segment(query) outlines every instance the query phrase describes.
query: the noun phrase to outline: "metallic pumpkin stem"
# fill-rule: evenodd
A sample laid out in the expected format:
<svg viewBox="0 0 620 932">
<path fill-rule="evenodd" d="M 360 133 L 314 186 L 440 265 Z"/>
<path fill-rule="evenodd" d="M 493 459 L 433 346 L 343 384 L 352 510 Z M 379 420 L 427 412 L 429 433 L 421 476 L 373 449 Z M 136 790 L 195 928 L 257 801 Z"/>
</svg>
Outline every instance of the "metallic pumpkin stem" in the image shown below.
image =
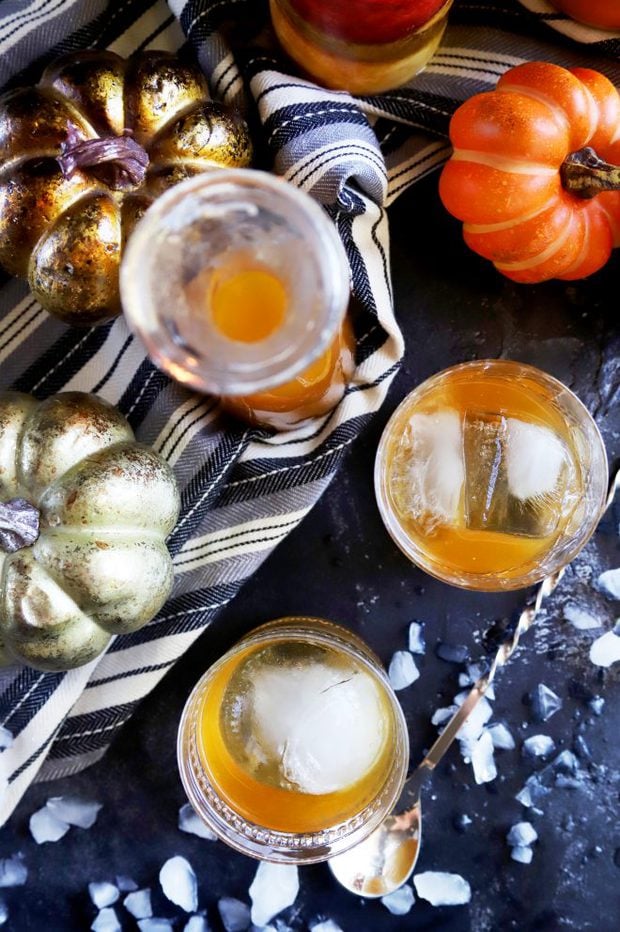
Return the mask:
<svg viewBox="0 0 620 932">
<path fill-rule="evenodd" d="M 590 146 L 569 154 L 560 167 L 560 174 L 563 187 L 574 195 L 584 199 L 590 199 L 605 191 L 620 190 L 620 166 L 608 163 L 599 157 Z"/>
<path fill-rule="evenodd" d="M 99 176 L 111 187 L 116 190 L 136 188 L 142 183 L 149 164 L 149 156 L 145 149 L 133 138 L 131 130 L 125 129 L 122 136 L 99 137 L 94 139 L 83 139 L 74 126 L 68 124 L 66 140 L 61 144 L 61 153 L 57 159 L 64 177 L 69 179 L 77 169 L 90 169 L 92 174 Z"/>
<path fill-rule="evenodd" d="M 4 503 L 0 503 L 0 551 L 11 553 L 30 546 L 37 540 L 40 530 L 40 513 L 36 507 L 24 499 L 16 498 Z"/>
</svg>

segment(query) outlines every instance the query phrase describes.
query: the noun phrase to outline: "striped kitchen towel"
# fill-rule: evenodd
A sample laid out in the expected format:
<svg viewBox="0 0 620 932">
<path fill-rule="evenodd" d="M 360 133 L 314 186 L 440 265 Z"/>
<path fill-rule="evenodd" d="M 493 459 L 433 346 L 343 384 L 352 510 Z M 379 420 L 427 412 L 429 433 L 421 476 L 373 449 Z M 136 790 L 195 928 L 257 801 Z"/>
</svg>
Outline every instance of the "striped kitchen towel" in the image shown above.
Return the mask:
<svg viewBox="0 0 620 932">
<path fill-rule="evenodd" d="M 143 631 L 117 638 L 103 657 L 84 668 L 64 674 L 43 674 L 24 667 L 9 668 L 0 675 L 0 723 L 14 735 L 12 746 L 0 752 L 1 818 L 4 822 L 31 781 L 70 774 L 98 760 L 141 698 L 151 690 L 277 544 L 303 519 L 333 476 L 343 454 L 382 402 L 404 350 L 392 304 L 386 207 L 408 187 L 441 164 L 450 152 L 445 138 L 450 115 L 464 98 L 493 86 L 499 75 L 514 64 L 535 58 L 597 67 L 619 84 L 620 68 L 612 38 L 591 49 L 576 44 L 580 36 L 552 32 L 539 4 L 505 0 L 457 0 L 443 45 L 427 69 L 406 87 L 380 96 L 355 99 L 346 93 L 326 91 L 291 73 L 269 36 L 267 3 L 250 0 L 127 0 L 0 0 L 0 87 L 34 83 L 44 65 L 59 53 L 86 47 L 109 47 L 124 56 L 143 48 L 175 49 L 189 43 L 210 79 L 213 95 L 247 110 L 276 171 L 323 203 L 336 224 L 349 258 L 354 294 L 360 306 L 355 376 L 334 413 L 297 432 L 280 435 L 248 428 L 223 416 L 214 399 L 190 394 L 153 367 L 121 318 L 108 326 L 78 332 L 49 317 L 16 279 L 0 278 L 0 387 L 30 392 L 41 398 L 62 390 L 94 391 L 121 408 L 142 441 L 152 445 L 173 464 L 182 492 L 182 515 L 169 543 L 176 569 L 175 591 L 162 611 Z M 243 41 L 228 47 L 222 36 L 243 36 Z M 243 29 L 220 28 L 233 22 Z"/>
</svg>

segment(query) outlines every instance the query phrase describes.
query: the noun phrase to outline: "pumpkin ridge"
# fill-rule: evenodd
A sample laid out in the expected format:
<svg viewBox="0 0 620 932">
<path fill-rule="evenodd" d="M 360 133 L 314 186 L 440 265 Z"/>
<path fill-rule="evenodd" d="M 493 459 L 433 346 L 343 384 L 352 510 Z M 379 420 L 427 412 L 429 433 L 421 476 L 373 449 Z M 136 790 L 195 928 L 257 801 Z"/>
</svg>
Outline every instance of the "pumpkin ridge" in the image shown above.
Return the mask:
<svg viewBox="0 0 620 932">
<path fill-rule="evenodd" d="M 471 233 L 480 234 L 498 232 L 511 229 L 517 225 L 533 219 L 551 208 L 554 204 L 557 198 L 553 197 L 541 207 L 513 219 L 492 224 L 483 224 L 463 223 L 463 230 Z"/>
<path fill-rule="evenodd" d="M 475 150 L 467 150 L 459 148 L 453 151 L 452 160 L 457 161 L 465 161 L 488 166 L 502 172 L 512 174 L 556 176 L 559 166 L 547 165 L 537 162 L 532 162 L 525 159 L 518 161 L 508 156 L 503 156 L 497 153 L 486 152 Z"/>
<path fill-rule="evenodd" d="M 496 267 L 501 270 L 512 271 L 524 271 L 541 264 L 551 258 L 559 252 L 573 233 L 572 225 L 568 224 L 564 229 L 561 236 L 556 239 L 553 243 L 537 255 L 526 260 L 522 260 L 508 263 L 500 262 L 495 263 Z"/>
<path fill-rule="evenodd" d="M 170 130 L 175 123 L 189 115 L 195 110 L 197 110 L 206 103 L 214 103 L 214 101 L 210 100 L 196 100 L 189 102 L 178 110 L 176 114 L 172 115 L 151 137 L 145 147 L 149 155 L 152 147 Z"/>
<path fill-rule="evenodd" d="M 507 84 L 503 85 L 498 85 L 495 89 L 497 93 L 518 93 L 537 101 L 548 107 L 552 116 L 560 126 L 561 129 L 570 129 L 570 118 L 566 111 L 560 103 L 552 97 L 527 85 Z M 588 97 L 591 104 L 589 108 L 590 114 L 590 124 L 587 139 L 591 138 L 596 128 L 596 119 L 593 124 L 592 118 L 594 102 L 591 94 L 588 91 Z M 583 90 L 587 91 L 584 85 Z"/>
</svg>

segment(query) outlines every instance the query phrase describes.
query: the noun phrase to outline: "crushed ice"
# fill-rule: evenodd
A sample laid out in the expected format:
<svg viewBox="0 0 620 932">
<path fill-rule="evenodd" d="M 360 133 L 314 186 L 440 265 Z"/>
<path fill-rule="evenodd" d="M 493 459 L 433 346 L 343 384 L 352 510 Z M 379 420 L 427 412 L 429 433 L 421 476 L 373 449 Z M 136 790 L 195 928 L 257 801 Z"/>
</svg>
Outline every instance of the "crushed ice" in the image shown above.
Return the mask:
<svg viewBox="0 0 620 932">
<path fill-rule="evenodd" d="M 454 644 L 438 641 L 435 647 L 435 652 L 438 658 L 448 662 L 459 664 L 463 664 L 468 660 L 469 654 L 469 650 L 466 645 Z"/>
<path fill-rule="evenodd" d="M 381 903 L 394 915 L 398 916 L 407 914 L 411 909 L 415 901 L 412 887 L 406 884 L 393 892 L 381 898 Z"/>
<path fill-rule="evenodd" d="M 326 919 L 310 926 L 310 932 L 342 932 L 342 929 L 331 919 Z"/>
<path fill-rule="evenodd" d="M 122 928 L 119 922 L 115 909 L 111 907 L 106 907 L 100 911 L 90 927 L 93 932 L 121 932 Z"/>
<path fill-rule="evenodd" d="M 400 650 L 395 652 L 389 664 L 388 675 L 391 684 L 394 690 L 398 691 L 406 688 L 418 679 L 420 675 L 412 655 L 409 651 Z"/>
<path fill-rule="evenodd" d="M 119 891 L 118 887 L 111 883 L 107 882 L 92 882 L 88 884 L 89 893 L 92 903 L 99 909 L 113 905 L 119 898 Z"/>
<path fill-rule="evenodd" d="M 511 858 L 516 861 L 525 864 L 531 863 L 533 856 L 533 851 L 531 847 L 527 846 L 514 846 L 511 850 Z"/>
<path fill-rule="evenodd" d="M 180 807 L 178 815 L 178 828 L 182 831 L 212 841 L 217 840 L 217 836 L 208 828 L 189 803 L 186 803 Z"/>
<path fill-rule="evenodd" d="M 590 648 L 590 659 L 593 664 L 606 668 L 619 661 L 620 661 L 620 637 L 613 631 L 608 631 L 593 642 Z"/>
<path fill-rule="evenodd" d="M 45 806 L 31 815 L 29 822 L 29 826 L 32 836 L 37 844 L 42 844 L 48 842 L 55 842 L 59 840 L 69 831 L 70 825 L 65 821 L 59 819 Z"/>
<path fill-rule="evenodd" d="M 426 653 L 426 644 L 423 632 L 424 625 L 420 622 L 412 621 L 409 626 L 408 643 L 408 648 L 411 653 L 422 655 Z"/>
<path fill-rule="evenodd" d="M 0 888 L 6 888 L 20 886 L 25 884 L 28 876 L 28 869 L 25 864 L 21 853 L 5 859 L 0 859 Z"/>
<path fill-rule="evenodd" d="M 71 825 L 85 829 L 91 828 L 97 820 L 98 814 L 103 804 L 93 801 L 85 800 L 76 796 L 61 796 L 48 799 L 46 805 L 47 809 L 58 819 Z"/>
<path fill-rule="evenodd" d="M 525 756 L 534 757 L 545 757 L 550 755 L 555 749 L 555 743 L 551 737 L 543 734 L 537 734 L 528 738 L 523 742 L 522 749 Z"/>
<path fill-rule="evenodd" d="M 8 907 L 4 901 L 0 899 L 0 926 L 4 925 L 8 921 L 9 915 Z"/>
<path fill-rule="evenodd" d="M 152 918 L 139 919 L 137 923 L 140 932 L 173 932 L 173 926 L 171 921 L 165 918 L 156 917 Z"/>
<path fill-rule="evenodd" d="M 195 912 L 198 906 L 197 885 L 196 876 L 191 865 L 184 857 L 176 855 L 166 861 L 160 870 L 159 877 L 162 890 L 167 899 L 179 906 L 186 912 Z"/>
<path fill-rule="evenodd" d="M 200 915 L 194 915 L 189 918 L 183 929 L 183 932 L 210 932 L 209 926 L 204 916 Z"/>
<path fill-rule="evenodd" d="M 562 701 L 560 697 L 544 684 L 539 684 L 531 695 L 531 706 L 534 719 L 539 722 L 545 722 L 553 716 L 558 711 L 562 708 Z"/>
<path fill-rule="evenodd" d="M 115 879 L 116 885 L 121 892 L 132 892 L 137 890 L 138 886 L 133 879 L 127 876 L 121 875 L 117 875 Z"/>
<path fill-rule="evenodd" d="M 250 907 L 245 903 L 238 899 L 230 897 L 224 897 L 218 901 L 218 909 L 222 923 L 226 932 L 244 932 L 250 925 Z"/>
<path fill-rule="evenodd" d="M 13 744 L 13 740 L 14 740 L 12 732 L 4 726 L 0 726 L 0 750 L 4 750 L 10 748 Z"/>
<path fill-rule="evenodd" d="M 253 923 L 258 926 L 266 925 L 271 919 L 283 910 L 294 903 L 299 890 L 298 867 L 261 861 L 249 890 L 249 894 L 252 902 L 251 917 Z"/>
<path fill-rule="evenodd" d="M 493 780 L 497 777 L 497 769 L 495 763 L 493 754 L 494 748 L 492 738 L 488 731 L 483 731 L 473 747 L 471 754 L 471 762 L 476 783 L 480 784 L 489 782 Z"/>
<path fill-rule="evenodd" d="M 533 826 L 530 822 L 524 821 L 515 824 L 511 827 L 507 835 L 507 841 L 509 846 L 514 847 L 518 846 L 520 847 L 529 846 L 538 839 L 538 834 Z"/>
<path fill-rule="evenodd" d="M 471 898 L 471 889 L 469 884 L 462 876 L 453 873 L 429 871 L 414 875 L 413 880 L 418 896 L 426 900 L 434 906 L 442 906 L 463 905 L 469 902 Z"/>
<path fill-rule="evenodd" d="M 126 910 L 137 919 L 151 918 L 153 914 L 151 900 L 151 891 L 148 887 L 130 892 L 122 902 Z"/>
<path fill-rule="evenodd" d="M 590 630 L 602 627 L 602 621 L 584 609 L 573 603 L 569 603 L 564 606 L 563 613 L 563 618 L 578 630 Z"/>
<path fill-rule="evenodd" d="M 620 599 L 620 568 L 614 568 L 606 571 L 599 575 L 594 585 L 596 589 L 608 598 L 618 600 Z"/>
<path fill-rule="evenodd" d="M 500 722 L 489 725 L 487 730 L 491 737 L 494 748 L 504 750 L 512 750 L 516 747 L 514 738 L 505 724 Z"/>
</svg>

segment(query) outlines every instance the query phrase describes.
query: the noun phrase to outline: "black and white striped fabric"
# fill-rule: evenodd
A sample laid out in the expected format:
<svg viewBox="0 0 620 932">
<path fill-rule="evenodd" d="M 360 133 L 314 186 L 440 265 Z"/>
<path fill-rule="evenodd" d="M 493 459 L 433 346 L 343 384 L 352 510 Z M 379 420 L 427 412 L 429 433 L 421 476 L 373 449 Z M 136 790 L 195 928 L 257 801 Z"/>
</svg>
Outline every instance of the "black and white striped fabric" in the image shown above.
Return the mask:
<svg viewBox="0 0 620 932">
<path fill-rule="evenodd" d="M 14 734 L 14 745 L 0 753 L 1 817 L 6 819 L 31 781 L 70 774 L 98 760 L 141 698 L 151 690 L 277 544 L 303 519 L 332 477 L 344 452 L 382 402 L 404 350 L 392 306 L 386 207 L 404 190 L 441 164 L 450 154 L 446 139 L 449 117 L 462 99 L 493 86 L 501 72 L 524 60 L 535 58 L 596 67 L 620 84 L 620 72 L 613 37 L 585 50 L 574 42 L 583 36 L 555 34 L 541 3 L 512 0 L 456 0 L 445 40 L 430 66 L 408 86 L 378 97 L 355 99 L 346 93 L 323 90 L 289 72 L 269 39 L 267 3 L 255 0 L 95 0 L 0 0 L 0 87 L 35 82 L 44 64 L 60 53 L 86 47 L 108 47 L 124 56 L 143 48 L 176 49 L 189 42 L 210 79 L 214 96 L 250 111 L 274 170 L 324 204 L 344 241 L 351 269 L 353 291 L 362 310 L 357 329 L 357 369 L 343 401 L 331 415 L 296 433 L 275 435 L 224 418 L 213 398 L 189 394 L 153 367 L 121 318 L 109 326 L 78 332 L 52 319 L 36 304 L 21 281 L 0 278 L 0 387 L 30 392 L 41 398 L 62 390 L 95 391 L 125 412 L 140 439 L 161 452 L 173 466 L 182 488 L 182 517 L 169 542 L 177 573 L 172 597 L 156 619 L 140 632 L 117 638 L 102 658 L 79 670 L 64 674 L 42 674 L 27 668 L 11 668 L 0 675 L 0 723 Z M 229 19 L 243 24 L 243 44 L 227 47 L 219 27 Z"/>
</svg>

